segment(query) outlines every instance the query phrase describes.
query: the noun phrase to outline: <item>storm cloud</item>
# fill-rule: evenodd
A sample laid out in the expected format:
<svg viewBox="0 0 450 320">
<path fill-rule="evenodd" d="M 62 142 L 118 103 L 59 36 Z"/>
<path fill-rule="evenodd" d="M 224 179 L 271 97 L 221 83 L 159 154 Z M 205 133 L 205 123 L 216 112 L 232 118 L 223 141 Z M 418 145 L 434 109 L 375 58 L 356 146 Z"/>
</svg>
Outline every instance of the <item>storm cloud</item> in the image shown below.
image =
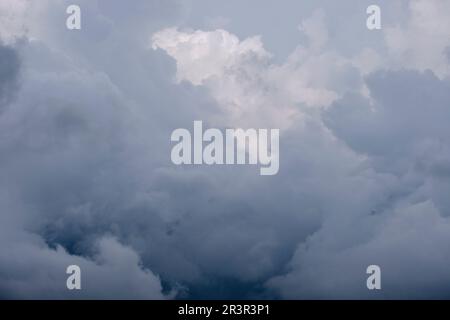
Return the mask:
<svg viewBox="0 0 450 320">
<path fill-rule="evenodd" d="M 0 298 L 139 298 L 143 299 L 210 298 L 448 298 L 450 293 L 450 221 L 450 131 L 446 122 L 450 115 L 450 104 L 448 3 L 444 0 L 382 1 L 383 30 L 370 32 L 365 27 L 365 1 L 351 1 L 337 5 L 335 1 L 293 1 L 286 4 L 232 1 L 212 7 L 205 1 L 76 1 L 82 9 L 82 30 L 65 29 L 66 7 L 74 1 L 4 1 L 0 6 L 0 223 Z M 254 166 L 175 166 L 170 160 L 170 133 L 177 128 L 191 128 L 194 120 L 202 120 L 208 127 L 280 128 L 280 170 L 276 176 L 261 177 Z M 383 289 L 378 292 L 366 290 L 366 267 L 374 263 L 382 268 Z M 66 266 L 73 264 L 82 267 L 82 291 L 66 290 Z M 276 35 L 266 22 L 274 12 L 283 17 Z"/>
</svg>

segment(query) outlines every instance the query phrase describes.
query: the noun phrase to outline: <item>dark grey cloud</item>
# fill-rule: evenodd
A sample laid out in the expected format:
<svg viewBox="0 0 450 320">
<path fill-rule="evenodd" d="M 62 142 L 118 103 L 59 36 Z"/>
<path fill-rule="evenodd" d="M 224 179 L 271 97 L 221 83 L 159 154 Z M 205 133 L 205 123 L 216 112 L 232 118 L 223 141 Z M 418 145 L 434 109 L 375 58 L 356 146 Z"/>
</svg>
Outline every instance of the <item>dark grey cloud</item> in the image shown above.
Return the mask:
<svg viewBox="0 0 450 320">
<path fill-rule="evenodd" d="M 357 170 L 361 187 L 373 178 L 373 183 L 384 188 L 366 194 L 375 201 L 364 201 L 365 209 L 349 219 L 350 213 L 339 210 L 339 218 L 326 220 L 319 230 L 299 246 L 286 274 L 270 280 L 267 286 L 276 288 L 286 297 L 311 298 L 448 298 L 450 293 L 448 282 L 450 275 L 444 266 L 448 264 L 447 236 L 449 229 L 448 213 L 450 209 L 447 195 L 450 180 L 447 173 L 449 149 L 449 130 L 445 123 L 449 116 L 450 89 L 448 80 L 439 80 L 431 71 L 423 72 L 401 70 L 397 71 L 379 71 L 369 76 L 366 81 L 371 99 L 353 94 L 346 95 L 325 112 L 324 120 L 333 133 L 352 149 L 366 157 L 366 165 Z M 368 291 L 365 286 L 365 266 L 378 263 L 384 271 L 383 280 L 385 286 L 381 292 L 375 293 Z"/>
<path fill-rule="evenodd" d="M 10 102 L 11 99 L 16 91 L 18 85 L 18 81 L 20 66 L 20 60 L 15 50 L 8 46 L 4 45 L 0 43 L 0 112 L 5 105 Z"/>
<path fill-rule="evenodd" d="M 391 155 L 394 159 L 402 155 L 408 157 L 413 146 L 421 143 L 426 139 L 441 140 L 444 144 L 448 138 L 448 127 L 445 120 L 449 113 L 448 104 L 450 97 L 449 82 L 440 80 L 430 71 L 422 73 L 405 70 L 396 72 L 390 71 L 381 71 L 369 76 L 366 81 L 370 91 L 373 102 L 359 96 L 348 96 L 338 102 L 326 115 L 326 122 L 333 131 L 357 151 L 375 156 L 380 155 L 386 156 Z"/>
<path fill-rule="evenodd" d="M 448 133 L 449 81 L 440 74 L 408 68 L 393 71 L 389 62 L 373 74 L 360 66 L 358 47 L 374 41 L 382 48 L 382 34 L 367 40 L 360 39 L 364 29 L 354 33 L 355 45 L 338 47 L 339 16 L 329 16 L 333 9 L 350 10 L 329 1 L 318 5 L 306 4 L 305 18 L 320 8 L 327 15 L 314 15 L 309 38 L 301 35 L 294 53 L 279 65 L 276 58 L 257 56 L 265 51 L 258 41 L 250 42 L 251 54 L 241 59 L 235 46 L 210 46 L 216 50 L 208 62 L 221 63 L 223 57 L 238 61 L 228 69 L 224 68 L 200 85 L 189 82 L 190 76 L 203 76 L 204 69 L 189 70 L 182 82 L 175 82 L 180 59 L 189 58 L 191 51 L 180 51 L 180 57 L 151 47 L 152 34 L 172 26 L 197 27 L 191 20 L 203 10 L 177 1 L 133 1 L 133 5 L 120 1 L 79 1 L 85 20 L 81 32 L 70 32 L 63 28 L 66 2 L 61 1 L 31 19 L 35 28 L 22 40 L 0 48 L 0 92 L 4 106 L 0 115 L 0 296 L 4 298 L 254 298 L 371 298 L 448 297 L 450 273 L 446 269 L 450 203 L 447 196 L 450 189 Z M 283 123 L 279 175 L 262 178 L 254 167 L 175 167 L 170 161 L 170 132 L 179 127 L 191 128 L 193 120 L 201 119 L 209 126 L 235 125 L 223 101 L 256 102 L 240 120 L 251 124 L 268 123 L 279 115 Z M 378 263 L 383 269 L 383 292 L 370 294 L 365 287 L 365 267 Z M 69 292 L 65 287 L 65 268 L 72 263 L 82 267 L 84 288 L 81 292 Z M 250 21 L 245 29 L 239 12 L 249 12 L 243 9 L 230 17 L 230 29 L 243 38 L 256 33 Z M 279 43 L 285 38 L 263 29 L 262 45 L 268 36 L 269 49 L 278 48 L 281 56 L 292 45 Z M 234 38 L 229 34 L 202 34 L 198 39 L 217 41 Z M 273 12 L 273 4 L 260 13 L 261 18 Z M 218 14 L 211 8 L 205 16 L 213 17 Z M 293 112 L 285 116 L 284 104 Z M 343 30 L 352 30 L 350 21 Z"/>
</svg>

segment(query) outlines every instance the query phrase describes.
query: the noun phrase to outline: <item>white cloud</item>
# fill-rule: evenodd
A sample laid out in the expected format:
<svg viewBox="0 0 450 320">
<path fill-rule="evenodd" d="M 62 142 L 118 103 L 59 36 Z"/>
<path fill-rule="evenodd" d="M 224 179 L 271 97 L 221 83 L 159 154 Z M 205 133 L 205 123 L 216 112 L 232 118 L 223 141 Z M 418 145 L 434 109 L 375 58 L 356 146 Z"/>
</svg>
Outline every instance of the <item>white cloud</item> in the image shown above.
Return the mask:
<svg viewBox="0 0 450 320">
<path fill-rule="evenodd" d="M 166 299 L 171 297 L 163 295 L 160 279 L 150 271 L 142 267 L 138 255 L 130 248 L 122 245 L 112 238 L 101 238 L 97 244 L 97 255 L 91 259 L 84 257 L 70 254 L 60 246 L 51 249 L 39 238 L 30 234 L 19 234 L 17 231 L 12 239 L 1 237 L 2 245 L 0 256 L 0 292 L 16 299 L 154 299 Z M 66 287 L 66 280 L 68 276 L 65 271 L 68 266 L 75 264 L 81 268 L 81 290 L 70 291 Z"/>
<path fill-rule="evenodd" d="M 450 2 L 446 0 L 415 0 L 409 2 L 409 17 L 405 26 L 401 26 L 387 27 L 385 31 L 385 38 L 389 53 L 393 61 L 393 66 L 400 66 L 417 69 L 422 71 L 430 69 L 441 78 L 448 75 L 450 71 L 450 65 L 447 51 L 450 46 L 450 22 L 449 18 L 450 6 Z"/>
<path fill-rule="evenodd" d="M 270 56 L 264 49 L 259 37 L 249 38 L 241 41 L 234 35 L 224 30 L 220 29 L 210 32 L 197 31 L 193 32 L 181 32 L 174 28 L 159 31 L 152 36 L 152 43 L 153 49 L 162 48 L 177 61 L 177 77 L 178 81 L 188 80 L 195 85 L 199 85 L 210 78 L 215 77 L 220 77 L 237 65 L 247 62 L 257 60 L 265 60 Z"/>
<path fill-rule="evenodd" d="M 14 41 L 17 37 L 21 37 L 25 35 L 27 31 L 26 24 L 26 11 L 29 0 L 2 0 L 0 3 L 0 39 L 8 43 Z"/>
<path fill-rule="evenodd" d="M 206 31 L 180 31 L 175 28 L 161 30 L 152 36 L 152 49 L 162 49 L 177 62 L 177 81 L 188 81 L 194 85 L 206 87 L 225 112 L 211 121 L 224 125 L 247 125 L 272 126 L 286 128 L 292 124 L 293 118 L 301 121 L 303 106 L 324 108 L 328 106 L 340 96 L 339 82 L 344 81 L 353 81 L 357 89 L 360 85 L 352 63 L 336 53 L 330 53 L 325 50 L 328 35 L 323 12 L 319 11 L 303 23 L 301 29 L 309 40 L 308 45 L 298 47 L 283 64 L 275 64 L 271 59 L 271 54 L 265 50 L 259 36 L 239 40 L 238 37 L 224 30 Z"/>
</svg>

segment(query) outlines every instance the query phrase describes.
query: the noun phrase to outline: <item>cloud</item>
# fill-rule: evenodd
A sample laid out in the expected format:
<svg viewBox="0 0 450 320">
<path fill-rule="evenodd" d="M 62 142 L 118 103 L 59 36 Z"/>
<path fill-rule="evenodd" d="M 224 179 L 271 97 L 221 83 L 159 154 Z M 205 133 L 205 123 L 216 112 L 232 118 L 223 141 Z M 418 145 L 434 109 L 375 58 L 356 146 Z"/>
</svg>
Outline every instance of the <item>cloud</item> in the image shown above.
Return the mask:
<svg viewBox="0 0 450 320">
<path fill-rule="evenodd" d="M 300 29 L 307 36 L 308 42 L 305 46 L 299 45 L 283 64 L 277 64 L 271 58 L 271 54 L 265 50 L 260 38 L 256 36 L 241 40 L 235 35 L 220 29 L 213 31 L 180 31 L 175 28 L 166 29 L 156 32 L 152 37 L 152 49 L 162 49 L 176 61 L 177 69 L 177 81 L 187 81 L 194 85 L 206 87 L 223 112 L 210 121 L 219 125 L 232 125 L 288 128 L 294 119 L 302 119 L 302 108 L 326 108 L 342 94 L 343 88 L 338 87 L 340 83 L 351 83 L 357 91 L 361 86 L 361 80 L 354 64 L 343 56 L 324 50 L 328 40 L 328 33 L 323 12 L 319 10 L 310 18 L 304 21 Z"/>
<path fill-rule="evenodd" d="M 27 31 L 25 24 L 26 14 L 27 4 L 28 6 L 27 0 L 5 0 L 0 3 L 0 39 L 6 42 L 10 42 L 14 41 L 17 37 L 21 37 L 25 35 Z"/>
<path fill-rule="evenodd" d="M 219 29 L 212 32 L 204 32 L 199 30 L 192 33 L 182 33 L 172 28 L 160 31 L 153 35 L 152 40 L 152 45 L 153 49 L 161 48 L 177 60 L 177 77 L 178 81 L 187 80 L 195 85 L 199 85 L 209 78 L 214 77 L 221 77 L 229 69 L 238 64 L 249 62 L 256 60 L 264 60 L 270 57 L 264 49 L 262 45 L 261 40 L 257 37 L 247 39 L 241 42 L 236 36 L 231 34 L 224 30 Z"/>
<path fill-rule="evenodd" d="M 19 69 L 20 65 L 19 58 L 15 51 L 8 47 L 0 44 L 0 113 L 3 106 L 7 104 L 11 99 L 16 91 L 17 84 L 19 75 Z"/>
<path fill-rule="evenodd" d="M 76 172 L 77 161 L 86 164 L 91 161 L 79 154 L 89 145 L 95 148 L 89 141 L 93 136 L 81 132 L 91 132 L 104 142 L 113 134 L 108 127 L 114 123 L 100 125 L 99 118 L 94 118 L 96 130 L 86 115 L 95 116 L 92 112 L 81 107 L 106 106 L 111 107 L 116 93 L 102 76 L 82 78 L 82 74 L 71 73 L 61 74 L 57 77 L 52 73 L 35 75 L 27 69 L 24 74 L 27 80 L 20 83 L 20 92 L 4 109 L 1 118 L 2 127 L 1 160 L 2 165 L 1 176 L 3 181 L 0 188 L 2 213 L 0 269 L 0 295 L 4 298 L 144 298 L 160 299 L 164 298 L 159 278 L 141 266 L 139 257 L 131 248 L 123 246 L 113 239 L 100 236 L 93 240 L 98 252 L 93 256 L 70 254 L 56 242 L 54 249 L 49 246 L 37 230 L 51 218 L 56 202 L 50 199 L 53 187 L 75 182 L 74 178 L 80 182 L 87 176 L 77 176 L 88 167 L 78 166 L 82 171 Z M 13 48 L 1 46 L 0 51 L 4 65 L 2 76 L 2 102 L 13 93 L 11 82 L 15 82 L 19 70 L 17 53 Z M 71 264 L 79 265 L 83 273 L 84 290 L 78 293 L 69 292 L 65 287 L 65 268 Z M 111 95 L 96 101 L 96 94 L 85 96 L 85 101 L 80 101 L 71 89 L 92 91 L 86 87 L 96 88 Z M 44 200 L 48 205 L 44 213 L 38 210 L 36 217 L 24 203 L 28 201 L 42 206 Z M 52 172 L 72 168 L 72 174 L 56 179 Z M 70 201 L 60 194 L 60 202 Z M 77 190 L 74 186 L 65 195 Z M 84 89 L 78 83 L 85 83 Z M 81 149 L 79 144 L 86 144 Z M 52 92 L 46 88 L 54 88 Z M 80 106 L 76 110 L 73 105 Z M 36 98 L 41 93 L 41 99 Z"/>
<path fill-rule="evenodd" d="M 15 299 L 165 299 L 161 289 L 160 279 L 150 271 L 142 268 L 138 256 L 132 249 L 123 246 L 111 238 L 100 239 L 98 243 L 98 254 L 92 259 L 70 254 L 60 246 L 53 249 L 49 248 L 42 240 L 35 236 L 28 234 L 21 234 L 22 238 L 18 238 L 17 232 L 14 239 L 6 239 L 2 236 L 3 249 L 0 258 L 1 263 L 0 272 L 1 283 L 0 288 L 2 298 Z M 66 287 L 66 280 L 68 276 L 64 271 L 68 266 L 75 264 L 81 268 L 81 290 L 69 291 Z"/>
<path fill-rule="evenodd" d="M 364 191 L 353 197 L 369 196 L 363 205 L 368 205 L 371 199 L 376 200 L 362 212 L 347 212 L 339 210 L 331 218 L 327 218 L 321 228 L 299 246 L 284 275 L 273 278 L 266 284 L 287 298 L 432 298 L 448 296 L 449 290 L 446 284 L 450 274 L 443 266 L 447 265 L 448 250 L 446 246 L 449 223 L 449 203 L 443 195 L 448 192 L 448 141 L 449 133 L 444 119 L 448 119 L 449 85 L 448 80 L 441 80 L 430 71 L 424 72 L 403 70 L 399 71 L 379 71 L 368 76 L 366 80 L 371 99 L 352 94 L 345 96 L 324 112 L 324 121 L 334 134 L 357 153 L 366 155 L 366 165 L 357 171 L 361 187 L 368 183 L 367 178 L 373 179 L 376 189 L 368 193 Z M 369 292 L 365 286 L 365 267 L 372 264 L 380 265 L 383 271 L 383 282 L 387 284 L 380 293 Z"/>
<path fill-rule="evenodd" d="M 431 1 L 419 0 L 408 2 L 410 16 L 405 26 L 389 26 L 384 33 L 387 47 L 395 65 L 416 69 L 422 71 L 429 69 L 441 78 L 449 75 L 450 67 L 446 55 L 446 51 L 450 44 L 450 24 L 447 13 L 450 9 L 450 5 L 448 1 L 442 0 L 433 0 Z"/>
<path fill-rule="evenodd" d="M 354 27 L 356 17 L 343 21 L 331 14 L 337 8 L 333 1 L 309 6 L 278 33 L 276 42 L 266 40 L 271 33 L 263 28 L 258 35 L 236 23 L 242 10 L 232 10 L 237 16 L 225 15 L 226 29 L 208 30 L 196 28 L 188 9 L 178 1 L 137 1 L 130 3 L 100 1 L 80 1 L 84 21 L 81 33 L 64 29 L 66 0 L 49 6 L 49 2 L 27 2 L 22 9 L 11 2 L 0 18 L 1 38 L 8 44 L 0 47 L 0 272 L 0 297 L 5 298 L 172 298 L 171 291 L 184 298 L 311 298 L 448 297 L 448 263 L 449 169 L 448 126 L 449 82 L 445 72 L 449 62 L 439 55 L 447 45 L 443 18 L 444 1 L 411 1 L 405 19 L 396 26 L 386 21 L 386 33 L 367 34 Z M 191 128 L 193 120 L 201 120 L 206 126 L 229 127 L 281 128 L 279 174 L 261 178 L 253 166 L 175 167 L 170 161 L 170 133 L 177 128 Z M 75 293 L 65 289 L 65 270 L 69 263 L 82 266 L 83 290 Z M 367 264 L 381 265 L 383 293 L 368 292 L 365 286 Z M 284 58 L 267 48 L 291 40 L 294 49 Z M 344 29 L 353 45 L 336 45 Z M 4 13 L 20 14 L 25 17 L 11 25 Z M 425 23 L 422 17 L 436 17 L 436 25 Z M 294 40 L 287 36 L 294 30 L 299 37 Z M 413 41 L 415 35 L 430 42 Z M 200 16 L 220 16 L 212 11 Z"/>
<path fill-rule="evenodd" d="M 445 245 L 448 236 L 449 220 L 442 217 L 430 201 L 425 201 L 420 203 L 400 208 L 383 217 L 382 223 L 376 217 L 368 218 L 347 229 L 347 237 L 352 239 L 353 244 L 343 246 L 341 239 L 336 244 L 338 238 L 333 226 L 324 229 L 310 238 L 305 244 L 299 247 L 290 265 L 291 271 L 286 275 L 272 279 L 268 285 L 281 291 L 283 297 L 289 298 L 368 299 L 399 299 L 418 299 L 444 297 L 448 296 L 449 290 L 447 285 L 450 274 L 445 267 L 448 263 L 448 251 Z M 382 270 L 382 292 L 369 292 L 365 286 L 365 268 L 372 264 L 378 264 Z M 364 225 L 364 233 L 358 230 Z"/>
</svg>

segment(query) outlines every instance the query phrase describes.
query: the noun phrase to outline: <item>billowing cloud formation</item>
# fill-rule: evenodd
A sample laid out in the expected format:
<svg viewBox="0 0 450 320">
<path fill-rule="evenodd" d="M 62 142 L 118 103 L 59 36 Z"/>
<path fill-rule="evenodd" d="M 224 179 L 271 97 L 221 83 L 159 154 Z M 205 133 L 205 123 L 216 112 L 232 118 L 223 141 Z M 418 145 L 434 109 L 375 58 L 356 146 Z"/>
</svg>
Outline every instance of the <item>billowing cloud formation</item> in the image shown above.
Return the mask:
<svg viewBox="0 0 450 320">
<path fill-rule="evenodd" d="M 54 214 L 58 215 L 58 200 L 63 207 L 71 201 L 63 198 L 79 191 L 65 184 L 76 182 L 64 174 L 59 181 L 54 175 L 60 170 L 73 170 L 71 176 L 80 182 L 87 177 L 83 173 L 89 160 L 82 155 L 88 150 L 84 147 L 96 148 L 91 134 L 100 134 L 104 143 L 111 133 L 109 125 L 101 125 L 96 118 L 95 128 L 87 129 L 90 125 L 85 117 L 90 110 L 74 109 L 67 101 L 72 94 L 84 92 L 84 101 L 72 102 L 79 107 L 86 106 L 113 106 L 114 92 L 104 78 L 71 73 L 60 73 L 57 77 L 53 72 L 35 74 L 32 70 L 25 72 L 19 93 L 14 92 L 12 84 L 17 77 L 19 59 L 13 49 L 1 46 L 0 51 L 3 65 L 2 98 L 17 94 L 13 102 L 7 104 L 1 114 L 1 176 L 0 201 L 2 210 L 1 221 L 0 288 L 1 296 L 7 298 L 156 298 L 163 298 L 159 279 L 141 266 L 139 256 L 131 248 L 125 247 L 109 237 L 99 236 L 92 245 L 93 251 L 89 258 L 69 253 L 58 244 L 53 248 L 49 248 L 45 240 L 35 232 L 42 224 L 44 228 Z M 76 264 L 82 267 L 84 290 L 72 295 L 65 287 L 65 268 L 71 264 Z M 109 98 L 96 97 L 88 87 L 102 90 L 111 100 L 102 104 L 100 100 Z M 68 206 L 68 212 L 81 213 L 78 208 Z M 61 193 L 54 190 L 59 184 Z M 73 101 L 77 100 L 77 95 L 73 95 Z M 81 164 L 77 173 L 77 162 Z M 32 209 L 35 205 L 44 207 Z M 67 187 L 67 192 L 61 190 Z"/>
<path fill-rule="evenodd" d="M 448 244 L 450 203 L 449 134 L 445 121 L 449 115 L 448 47 L 450 43 L 445 0 L 411 1 L 400 7 L 384 2 L 383 12 L 392 10 L 407 17 L 398 21 L 383 20 L 383 30 L 374 36 L 372 46 L 362 38 L 358 27 L 334 20 L 335 1 L 321 1 L 291 26 L 299 36 L 294 50 L 283 59 L 272 54 L 265 42 L 266 30 L 253 36 L 239 34 L 239 24 L 234 24 L 233 16 L 220 18 L 226 22 L 219 30 L 191 29 L 187 5 L 177 1 L 134 1 L 132 6 L 120 1 L 78 1 L 82 9 L 83 28 L 79 32 L 65 29 L 65 9 L 69 1 L 2 1 L 0 63 L 0 297 L 5 298 L 166 298 L 176 297 L 231 298 L 265 297 L 288 298 L 440 298 L 449 296 Z M 177 127 L 189 128 L 200 118 L 207 126 L 281 128 L 280 171 L 275 177 L 260 177 L 252 166 L 175 167 L 170 161 L 170 133 Z M 76 263 L 82 268 L 83 288 L 79 293 L 65 289 L 67 265 Z M 383 291 L 367 291 L 365 270 L 370 263 L 382 267 Z M 335 40 L 342 29 L 355 43 L 349 48 L 336 45 Z M 352 4 L 365 15 L 364 5 L 359 1 Z M 428 41 L 412 41 L 417 37 Z"/>
<path fill-rule="evenodd" d="M 0 36 L 3 41 L 13 41 L 15 37 L 19 36 L 23 36 L 26 32 L 26 25 L 24 24 L 25 14 L 27 6 L 27 0 L 5 0 L 0 3 Z"/>
<path fill-rule="evenodd" d="M 405 71 L 389 72 L 382 71 L 369 76 L 367 80 L 372 100 L 356 95 L 345 96 L 324 114 L 325 122 L 335 135 L 359 153 L 367 155 L 365 168 L 360 171 L 360 175 L 370 167 L 378 173 L 370 178 L 378 185 L 382 177 L 390 183 L 383 189 L 375 206 L 368 212 L 349 221 L 344 216 L 342 221 L 330 220 L 317 232 L 298 248 L 290 266 L 291 270 L 288 274 L 271 280 L 269 284 L 278 288 L 288 297 L 367 298 L 372 296 L 365 287 L 364 275 L 358 271 L 371 264 L 379 264 L 384 271 L 385 290 L 377 297 L 392 298 L 398 297 L 421 298 L 434 298 L 446 296 L 450 293 L 447 283 L 450 275 L 444 266 L 448 264 L 447 236 L 450 232 L 448 192 L 449 142 L 450 132 L 444 121 L 450 116 L 449 102 L 450 82 L 440 80 L 430 72 Z M 338 272 L 340 277 L 332 277 L 333 272 Z"/>
<path fill-rule="evenodd" d="M 449 75 L 448 52 L 449 46 L 450 22 L 448 18 L 448 13 L 450 10 L 450 2 L 443 0 L 439 0 L 431 1 L 421 0 L 419 1 L 411 1 L 409 4 L 410 18 L 405 26 L 391 26 L 385 31 L 386 44 L 395 64 L 416 69 L 423 71 L 429 69 L 442 78 Z"/>
<path fill-rule="evenodd" d="M 248 38 L 241 41 L 234 35 L 224 30 L 185 32 L 172 28 L 156 32 L 152 38 L 152 48 L 162 49 L 175 59 L 177 66 L 177 80 L 207 87 L 210 92 L 224 112 L 217 121 L 221 124 L 285 127 L 290 126 L 293 117 L 300 115 L 299 104 L 309 107 L 327 107 L 340 96 L 342 82 L 355 86 L 356 91 L 361 85 L 361 79 L 355 69 L 356 63 L 337 54 L 323 50 L 327 42 L 328 37 L 323 10 L 318 10 L 298 27 L 307 37 L 307 45 L 299 45 L 284 64 L 279 65 L 273 62 L 269 53 L 265 50 L 259 37 Z"/>
</svg>

